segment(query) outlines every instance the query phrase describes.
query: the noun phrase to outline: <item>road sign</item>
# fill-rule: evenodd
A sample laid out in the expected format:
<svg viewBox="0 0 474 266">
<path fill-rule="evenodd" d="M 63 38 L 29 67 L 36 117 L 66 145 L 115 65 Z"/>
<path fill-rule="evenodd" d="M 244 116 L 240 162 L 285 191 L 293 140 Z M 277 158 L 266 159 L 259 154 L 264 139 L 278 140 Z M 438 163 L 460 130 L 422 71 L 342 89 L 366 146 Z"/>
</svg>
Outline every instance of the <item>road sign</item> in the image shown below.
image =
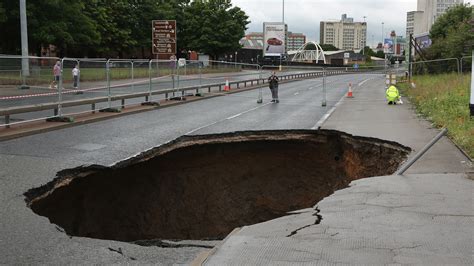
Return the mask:
<svg viewBox="0 0 474 266">
<path fill-rule="evenodd" d="M 176 54 L 177 49 L 176 46 L 176 20 L 152 20 L 152 48 L 153 54 L 163 54 L 172 55 Z"/>
</svg>

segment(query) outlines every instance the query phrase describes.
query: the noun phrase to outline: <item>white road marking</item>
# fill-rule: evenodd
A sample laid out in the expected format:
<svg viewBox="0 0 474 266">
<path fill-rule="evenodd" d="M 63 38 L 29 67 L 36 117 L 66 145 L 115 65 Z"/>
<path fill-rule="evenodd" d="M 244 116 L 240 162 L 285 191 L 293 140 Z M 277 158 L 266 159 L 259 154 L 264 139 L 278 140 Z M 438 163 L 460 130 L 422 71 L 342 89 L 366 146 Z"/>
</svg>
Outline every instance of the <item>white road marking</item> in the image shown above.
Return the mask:
<svg viewBox="0 0 474 266">
<path fill-rule="evenodd" d="M 368 81 L 372 79 L 373 78 L 368 78 L 370 79 L 367 79 L 363 81 L 358 84 L 359 88 L 361 86 Z"/>
<path fill-rule="evenodd" d="M 340 100 L 336 103 L 336 105 L 331 108 L 316 124 L 316 125 L 311 128 L 311 129 L 315 130 L 320 128 L 327 120 L 332 114 L 336 109 L 344 100 L 346 96 L 347 95 L 343 95 Z M 358 84 L 358 86 L 360 86 L 373 78 L 369 78 L 371 79 L 367 79 Z"/>
<path fill-rule="evenodd" d="M 271 102 L 267 102 L 269 103 L 266 103 L 251 109 L 245 111 L 231 116 L 208 124 L 197 128 L 190 131 L 184 134 L 184 135 L 188 135 L 200 130 L 214 125 L 225 121 L 233 119 L 242 115 L 258 109 L 263 107 L 269 104 L 271 104 Z"/>
<path fill-rule="evenodd" d="M 295 95 L 295 96 L 299 94 L 299 92 L 297 92 L 293 94 Z"/>
</svg>

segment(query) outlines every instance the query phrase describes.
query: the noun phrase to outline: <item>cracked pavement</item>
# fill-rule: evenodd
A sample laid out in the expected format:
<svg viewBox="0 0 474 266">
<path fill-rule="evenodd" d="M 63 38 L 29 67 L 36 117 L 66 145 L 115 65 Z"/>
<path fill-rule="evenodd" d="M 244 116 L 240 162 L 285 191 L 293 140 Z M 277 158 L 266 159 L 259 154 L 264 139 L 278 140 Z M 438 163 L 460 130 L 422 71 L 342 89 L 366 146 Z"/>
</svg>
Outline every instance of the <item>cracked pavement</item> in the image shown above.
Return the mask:
<svg viewBox="0 0 474 266">
<path fill-rule="evenodd" d="M 203 264 L 208 265 L 331 265 L 338 264 L 361 265 L 409 264 L 424 265 L 473 265 L 474 235 L 474 181 L 468 178 L 473 173 L 472 162 L 461 153 L 449 139 L 444 137 L 436 144 L 402 176 L 395 175 L 362 179 L 352 182 L 348 188 L 337 191 L 316 204 L 322 218 L 319 224 L 314 224 L 314 209 L 307 209 L 293 212 L 287 216 L 258 224 L 244 227 L 230 236 L 214 250 Z M 419 150 L 437 134 L 437 130 L 432 128 L 429 122 L 423 120 L 415 114 L 410 104 L 389 106 L 379 99 L 384 98 L 383 79 L 354 90 L 354 99 L 345 99 L 321 128 L 344 131 L 355 135 L 380 138 L 395 141 L 412 148 L 414 153 Z"/>
</svg>

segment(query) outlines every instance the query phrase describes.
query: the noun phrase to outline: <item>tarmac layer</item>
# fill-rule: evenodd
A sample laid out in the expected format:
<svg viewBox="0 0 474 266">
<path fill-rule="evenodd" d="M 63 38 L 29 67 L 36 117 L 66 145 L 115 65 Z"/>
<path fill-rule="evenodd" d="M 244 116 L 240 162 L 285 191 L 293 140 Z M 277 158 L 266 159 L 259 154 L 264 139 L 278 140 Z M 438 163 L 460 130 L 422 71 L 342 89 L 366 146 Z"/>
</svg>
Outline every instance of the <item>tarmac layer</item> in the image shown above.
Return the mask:
<svg viewBox="0 0 474 266">
<path fill-rule="evenodd" d="M 380 76 L 371 74 L 356 74 L 350 75 L 328 77 L 326 83 L 328 87 L 327 94 L 328 107 L 321 107 L 322 91 L 322 79 L 303 80 L 284 84 L 280 87 L 280 104 L 269 104 L 270 92 L 267 88 L 263 90 L 264 104 L 256 104 L 258 90 L 244 92 L 192 102 L 151 111 L 138 113 L 106 120 L 96 123 L 84 124 L 6 141 L 0 141 L 0 194 L 0 264 L 82 264 L 86 263 L 103 264 L 163 264 L 167 265 L 188 263 L 198 254 L 209 249 L 221 241 L 142 241 L 139 245 L 117 241 L 68 236 L 62 228 L 50 222 L 48 218 L 36 214 L 26 205 L 24 193 L 31 189 L 49 183 L 59 171 L 85 165 L 97 164 L 109 166 L 157 146 L 165 144 L 181 135 L 208 134 L 248 130 L 310 129 L 347 91 L 347 85 L 371 80 Z M 175 166 L 185 165 L 184 161 L 176 161 Z"/>
<path fill-rule="evenodd" d="M 154 149 L 111 167 L 97 166 L 82 167 L 61 171 L 56 179 L 43 187 L 31 190 L 26 194 L 30 206 L 37 214 L 45 216 L 65 230 L 68 235 L 124 241 L 132 241 L 152 239 L 222 239 L 236 227 L 262 222 L 286 215 L 287 212 L 309 207 L 335 191 L 346 187 L 351 180 L 394 172 L 406 157 L 410 149 L 393 142 L 385 142 L 375 139 L 355 137 L 341 132 L 324 130 L 286 130 L 282 131 L 256 131 L 182 137 L 171 143 Z M 176 167 L 176 162 L 184 162 L 181 167 Z"/>
<path fill-rule="evenodd" d="M 387 176 L 364 179 L 352 182 L 349 188 L 343 189 L 324 199 L 311 209 L 304 209 L 295 214 L 259 224 L 245 227 L 231 235 L 203 261 L 207 265 L 287 265 L 295 263 L 317 265 L 349 264 L 370 265 L 394 264 L 453 265 L 473 265 L 474 235 L 474 222 L 472 162 L 445 136 L 402 176 Z M 352 134 L 396 141 L 412 148 L 416 153 L 437 134 L 438 130 L 417 116 L 405 98 L 406 105 L 388 106 L 384 100 L 384 80 L 381 78 L 355 90 L 353 99 L 344 98 L 322 128 L 341 130 Z M 319 223 L 314 222 L 314 209 L 322 217 Z"/>
<path fill-rule="evenodd" d="M 331 265 L 337 264 L 360 265 L 410 264 L 421 265 L 472 265 L 473 235 L 473 220 L 472 201 L 473 181 L 464 178 L 459 174 L 423 174 L 408 176 L 388 176 L 365 179 L 352 182 L 350 188 L 339 191 L 318 203 L 317 208 L 322 220 L 318 225 L 314 223 L 313 209 L 301 210 L 299 214 L 284 217 L 244 228 L 227 239 L 214 255 L 208 258 L 206 265 L 287 265 L 294 264 Z M 288 236 L 291 231 L 297 231 L 294 235 Z"/>
</svg>

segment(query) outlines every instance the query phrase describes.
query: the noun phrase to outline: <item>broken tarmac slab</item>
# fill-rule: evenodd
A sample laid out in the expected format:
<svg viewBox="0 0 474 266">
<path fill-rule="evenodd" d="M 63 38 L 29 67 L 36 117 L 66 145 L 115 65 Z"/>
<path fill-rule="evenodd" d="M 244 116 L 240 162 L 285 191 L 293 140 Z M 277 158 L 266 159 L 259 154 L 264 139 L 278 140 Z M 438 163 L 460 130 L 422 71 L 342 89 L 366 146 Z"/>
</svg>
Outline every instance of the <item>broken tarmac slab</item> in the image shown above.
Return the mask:
<svg viewBox="0 0 474 266">
<path fill-rule="evenodd" d="M 319 224 L 315 224 L 312 208 L 297 215 L 291 215 L 254 225 L 245 227 L 230 237 L 209 257 L 205 260 L 204 265 L 266 265 L 302 263 L 319 264 L 381 265 L 386 264 L 463 265 L 474 265 L 472 254 L 473 246 L 474 211 L 472 204 L 472 194 L 474 183 L 463 174 L 418 174 L 406 176 L 387 176 L 353 181 L 349 188 L 337 191 L 317 204 L 322 219 Z M 302 228 L 295 234 L 288 234 L 297 228 Z"/>
</svg>

